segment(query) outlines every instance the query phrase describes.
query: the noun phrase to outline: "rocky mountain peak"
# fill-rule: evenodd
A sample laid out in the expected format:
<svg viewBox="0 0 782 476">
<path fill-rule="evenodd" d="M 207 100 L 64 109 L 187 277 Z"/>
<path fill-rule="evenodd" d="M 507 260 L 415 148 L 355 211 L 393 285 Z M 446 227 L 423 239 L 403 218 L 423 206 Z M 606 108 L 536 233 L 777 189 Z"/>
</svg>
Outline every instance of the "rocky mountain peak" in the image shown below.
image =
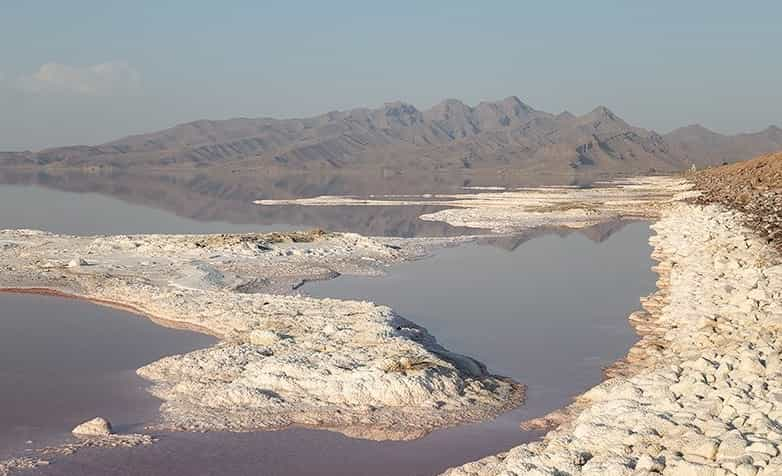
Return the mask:
<svg viewBox="0 0 782 476">
<path fill-rule="evenodd" d="M 411 104 L 399 101 L 389 102 L 384 104 L 383 112 L 389 124 L 398 123 L 404 126 L 408 126 L 422 122 L 422 114 L 416 107 Z"/>
<path fill-rule="evenodd" d="M 445 99 L 426 112 L 425 115 L 432 120 L 438 121 L 449 120 L 456 118 L 464 119 L 472 115 L 473 109 L 459 100 L 453 99 Z"/>
<path fill-rule="evenodd" d="M 618 116 L 617 116 L 609 109 L 605 106 L 601 105 L 591 111 L 588 115 L 595 118 L 606 119 L 613 121 L 618 120 Z"/>
<path fill-rule="evenodd" d="M 576 119 L 576 116 L 569 111 L 565 110 L 556 116 L 556 119 L 560 121 L 570 121 Z"/>
<path fill-rule="evenodd" d="M 455 108 L 464 109 L 462 108 L 471 109 L 466 104 L 459 100 L 454 98 L 446 98 L 438 104 L 435 108 L 440 107 L 451 108 Z"/>
<path fill-rule="evenodd" d="M 405 102 L 399 101 L 395 101 L 393 102 L 386 102 L 384 105 L 384 109 L 387 115 L 396 115 L 396 116 L 405 114 L 409 115 L 416 114 L 419 112 L 417 108 L 411 104 Z"/>
<path fill-rule="evenodd" d="M 690 124 L 681 129 L 684 129 L 692 131 L 697 131 L 710 133 L 714 132 L 699 123 L 694 123 L 696 124 Z"/>
<path fill-rule="evenodd" d="M 502 100 L 498 103 L 501 107 L 506 113 L 512 114 L 518 117 L 525 116 L 534 111 L 534 109 L 520 100 L 517 96 L 509 96 Z"/>
<path fill-rule="evenodd" d="M 704 142 L 717 140 L 723 136 L 699 124 L 691 124 L 675 130 L 666 135 L 676 141 L 690 143 L 694 141 Z"/>
<path fill-rule="evenodd" d="M 651 170 L 666 171 L 684 168 L 693 163 L 700 165 L 733 161 L 782 148 L 782 129 L 773 125 L 761 132 L 725 136 L 694 124 L 662 136 L 651 131 L 629 125 L 605 106 L 599 106 L 587 114 L 576 116 L 567 111 L 554 115 L 534 109 L 513 95 L 497 101 L 485 101 L 473 107 L 450 97 L 424 112 L 403 101 L 389 102 L 380 107 L 336 111 L 304 119 L 245 118 L 216 121 L 195 121 L 152 133 L 130 136 L 98 146 L 62 147 L 30 154 L 0 154 L 0 164 L 115 165 L 119 167 L 164 166 L 174 164 L 204 167 L 232 160 L 252 160 L 277 167 L 299 170 L 350 166 L 383 167 L 399 170 L 407 168 L 456 171 L 502 168 L 570 174 L 574 171 L 641 173 Z"/>
</svg>

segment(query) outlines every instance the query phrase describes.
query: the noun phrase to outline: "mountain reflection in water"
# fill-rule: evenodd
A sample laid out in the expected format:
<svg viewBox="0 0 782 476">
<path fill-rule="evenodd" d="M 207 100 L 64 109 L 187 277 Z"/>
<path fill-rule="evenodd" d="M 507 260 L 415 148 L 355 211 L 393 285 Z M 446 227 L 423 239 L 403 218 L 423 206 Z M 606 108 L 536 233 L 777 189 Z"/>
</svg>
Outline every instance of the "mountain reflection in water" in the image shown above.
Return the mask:
<svg viewBox="0 0 782 476">
<path fill-rule="evenodd" d="M 10 191 L 11 187 L 0 187 L 0 193 L 9 194 L 3 198 L 26 204 L 13 219 L 0 217 L 0 227 L 17 227 L 43 228 L 51 232 L 78 234 L 115 233 L 206 233 L 264 231 L 285 228 L 319 228 L 335 231 L 348 231 L 370 236 L 448 236 L 483 233 L 483 230 L 451 226 L 445 223 L 420 220 L 419 216 L 443 209 L 435 206 L 398 206 L 362 207 L 328 206 L 320 207 L 292 206 L 259 206 L 252 203 L 256 199 L 278 199 L 347 194 L 359 196 L 465 192 L 464 186 L 473 184 L 470 178 L 430 176 L 385 177 L 380 171 L 377 176 L 341 174 L 230 174 L 208 176 L 189 170 L 176 175 L 150 173 L 142 175 L 115 169 L 90 173 L 82 170 L 33 168 L 24 169 L 0 168 L 0 184 L 26 186 L 27 190 Z M 78 202 L 69 194 L 55 192 L 102 195 L 130 204 L 151 208 L 208 225 L 160 218 L 144 227 L 142 221 L 150 222 L 149 211 L 137 214 L 128 211 L 124 216 L 84 217 L 81 209 L 89 199 L 83 197 Z M 34 218 L 36 208 L 49 215 L 54 202 L 63 214 L 61 227 L 54 227 L 50 219 L 41 218 L 39 226 Z M 584 231 L 590 238 L 600 241 L 616 230 L 616 224 L 604 224 Z M 502 182 L 498 180 L 503 186 L 519 186 L 546 183 L 548 179 L 520 180 Z M 35 192 L 42 187 L 48 189 L 49 195 Z M 136 215 L 144 217 L 137 226 L 134 222 Z M 537 230 L 529 237 L 552 231 Z M 549 177 L 548 181 L 561 182 L 562 178 Z M 507 248 L 508 238 L 501 238 Z M 518 245 L 519 238 L 510 239 Z M 115 211 L 119 206 L 109 204 Z M 70 225 L 64 222 L 72 217 Z"/>
</svg>

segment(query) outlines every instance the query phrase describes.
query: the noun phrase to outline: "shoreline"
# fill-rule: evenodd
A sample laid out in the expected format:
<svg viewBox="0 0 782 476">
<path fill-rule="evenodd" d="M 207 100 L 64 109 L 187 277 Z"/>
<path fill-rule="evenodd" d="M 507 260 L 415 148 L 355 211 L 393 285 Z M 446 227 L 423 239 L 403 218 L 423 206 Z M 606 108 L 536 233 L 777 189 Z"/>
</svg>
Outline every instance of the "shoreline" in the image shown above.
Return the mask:
<svg viewBox="0 0 782 476">
<path fill-rule="evenodd" d="M 98 298 L 67 292 L 52 288 L 40 287 L 21 288 L 17 287 L 9 287 L 0 290 L 8 292 L 20 292 L 46 294 L 75 299 L 81 299 L 109 307 L 113 307 L 129 311 L 152 320 L 168 327 L 183 328 L 212 335 L 221 339 L 236 339 L 236 336 L 221 335 L 208 331 L 204 332 L 204 326 L 188 323 L 184 323 L 173 320 L 158 317 L 143 307 L 103 298 Z M 331 428 L 327 425 L 319 424 L 314 425 L 298 422 L 293 422 L 278 426 L 258 429 L 278 429 L 294 425 L 309 428 L 323 428 L 342 432 L 349 435 L 353 434 L 352 430 L 346 427 L 338 428 Z M 512 399 L 496 409 L 499 413 L 513 408 L 519 403 Z M 359 429 L 355 436 L 365 436 L 365 429 Z M 211 428 L 186 428 L 188 430 L 207 431 Z M 247 431 L 241 429 L 233 428 L 227 428 L 233 431 Z M 144 376 L 141 368 L 139 372 L 140 375 Z M 382 438 L 389 437 L 388 432 Z M 450 427 L 452 423 L 443 425 Z M 398 434 L 391 438 L 399 438 Z M 478 421 L 468 419 L 464 421 Z M 417 434 L 414 438 L 423 435 Z M 616 362 L 612 367 L 620 363 Z"/>
<path fill-rule="evenodd" d="M 773 401 L 779 388 L 779 347 L 775 347 L 775 311 L 763 311 L 777 306 L 769 293 L 782 291 L 782 279 L 775 281 L 776 263 L 782 262 L 778 253 L 761 241 L 755 232 L 741 224 L 745 218 L 741 213 L 716 205 L 681 204 L 668 211 L 652 226 L 658 233 L 649 240 L 654 246 L 653 258 L 657 261 L 658 290 L 643 300 L 644 314 L 634 313 L 628 317 L 642 337 L 625 359 L 608 369 L 607 380 L 582 394 L 568 407 L 530 423 L 534 425 L 559 425 L 536 443 L 521 445 L 506 452 L 446 471 L 448 476 L 516 474 L 631 475 L 671 474 L 676 475 L 703 474 L 723 475 L 742 474 L 774 475 L 782 472 L 778 446 L 782 443 L 782 428 L 775 423 L 782 415 Z M 734 291 L 717 290 L 714 283 L 723 282 Z M 713 269 L 702 259 L 716 261 Z M 715 281 L 710 273 L 718 273 L 723 277 Z M 756 289 L 747 279 L 758 279 Z M 756 337 L 730 337 L 737 333 Z"/>
<path fill-rule="evenodd" d="M 487 418 L 515 407 L 524 400 L 524 387 L 503 377 L 490 374 L 482 363 L 442 348 L 426 330 L 393 313 L 389 308 L 369 303 L 262 293 L 264 287 L 277 290 L 305 278 L 329 276 L 334 272 L 373 275 L 383 266 L 421 254 L 420 241 L 401 247 L 350 234 L 285 235 L 223 235 L 84 237 L 62 236 L 32 231 L 0 231 L 0 251 L 6 251 L 6 271 L 0 284 L 5 291 L 23 291 L 81 299 L 134 312 L 166 326 L 200 331 L 221 339 L 211 348 L 157 360 L 136 372 L 152 384 L 151 393 L 162 400 L 163 429 L 202 431 L 215 430 L 245 431 L 283 428 L 293 425 L 322 428 L 371 439 L 414 439 L 436 428 Z M 246 288 L 248 282 L 261 290 L 250 293 L 233 290 Z M 60 256 L 87 256 L 68 261 Z M 343 386 L 343 390 L 331 389 L 331 385 Z"/>
<path fill-rule="evenodd" d="M 659 341 L 662 337 L 660 330 L 654 326 L 659 317 L 659 309 L 664 305 L 668 292 L 668 271 L 659 267 L 661 257 L 655 255 L 654 249 L 650 256 L 657 263 L 650 268 L 658 275 L 656 282 L 656 289 L 648 295 L 640 297 L 641 309 L 630 313 L 627 317 L 628 322 L 638 338 L 634 344 L 629 348 L 625 356 L 603 368 L 603 378 L 599 383 L 578 395 L 574 396 L 570 404 L 537 418 L 522 421 L 519 426 L 526 431 L 539 430 L 547 432 L 565 428 L 574 421 L 583 410 L 588 407 L 590 402 L 585 396 L 593 389 L 615 378 L 631 378 L 652 365 L 648 350 L 660 345 Z"/>
<path fill-rule="evenodd" d="M 195 332 L 210 336 L 221 341 L 224 337 L 215 333 L 206 327 L 165 318 L 153 315 L 133 305 L 88 297 L 61 291 L 54 288 L 4 288 L 0 287 L 0 293 L 38 295 L 42 295 L 88 302 L 100 306 L 128 312 L 142 318 L 148 319 L 156 324 L 170 329 L 183 330 Z"/>
</svg>

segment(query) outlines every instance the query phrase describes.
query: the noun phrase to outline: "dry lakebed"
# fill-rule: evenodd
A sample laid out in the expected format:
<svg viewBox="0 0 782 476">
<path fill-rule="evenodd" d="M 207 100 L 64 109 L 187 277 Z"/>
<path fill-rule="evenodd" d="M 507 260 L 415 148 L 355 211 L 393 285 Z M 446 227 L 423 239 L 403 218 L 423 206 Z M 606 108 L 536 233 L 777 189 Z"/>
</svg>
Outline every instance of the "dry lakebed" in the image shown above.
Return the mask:
<svg viewBox="0 0 782 476">
<path fill-rule="evenodd" d="M 258 234 L 70 236 L 31 230 L 0 230 L 0 289 L 76 297 L 137 312 L 165 326 L 185 328 L 213 335 L 220 341 L 211 347 L 160 359 L 137 370 L 151 384 L 150 391 L 162 401 L 160 419 L 148 430 L 205 431 L 246 431 L 300 426 L 328 429 L 356 437 L 378 440 L 416 439 L 435 429 L 489 418 L 524 403 L 524 384 L 495 374 L 481 362 L 440 345 L 429 332 L 386 307 L 367 302 L 300 296 L 296 291 L 304 282 L 342 275 L 379 275 L 390 265 L 424 257 L 434 249 L 476 240 L 482 237 L 420 238 L 371 238 L 349 233 L 289 232 Z M 744 213 L 716 203 L 697 204 L 687 200 L 700 194 L 682 177 L 648 177 L 604 184 L 593 188 L 553 187 L 471 193 L 451 196 L 366 199 L 327 197 L 298 201 L 300 205 L 437 205 L 445 208 L 421 218 L 458 226 L 493 230 L 494 234 L 519 233 L 542 227 L 582 228 L 627 217 L 652 220 L 658 288 L 629 319 L 641 337 L 625 358 L 607 370 L 607 380 L 577 398 L 570 406 L 523 425 L 551 429 L 543 439 L 446 471 L 451 475 L 782 475 L 779 446 L 782 441 L 782 390 L 779 331 L 782 321 L 782 269 L 778 252 L 746 225 Z M 75 451 L 84 446 L 114 446 L 154 444 L 149 434 L 113 435 L 98 431 L 61 447 L 0 462 L 0 474 L 42 465 L 51 453 Z"/>
</svg>

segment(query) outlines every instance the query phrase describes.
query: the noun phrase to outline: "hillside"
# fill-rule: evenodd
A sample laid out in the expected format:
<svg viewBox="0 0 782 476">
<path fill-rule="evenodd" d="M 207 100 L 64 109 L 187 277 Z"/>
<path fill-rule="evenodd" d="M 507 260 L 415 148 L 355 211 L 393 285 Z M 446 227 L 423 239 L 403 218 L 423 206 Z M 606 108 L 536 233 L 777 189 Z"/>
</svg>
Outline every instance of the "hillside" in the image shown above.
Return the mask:
<svg viewBox="0 0 782 476">
<path fill-rule="evenodd" d="M 782 152 L 760 156 L 751 160 L 725 166 L 712 168 L 697 172 L 690 177 L 704 194 L 698 199 L 704 203 L 717 202 L 742 211 L 747 218 L 749 225 L 782 250 Z"/>
<path fill-rule="evenodd" d="M 725 136 L 698 126 L 688 126 L 665 135 L 630 125 L 603 105 L 580 117 L 566 112 L 556 115 L 534 109 L 514 96 L 495 102 L 483 102 L 473 107 L 450 98 L 425 111 L 403 102 L 387 103 L 381 108 L 330 112 L 316 117 L 301 119 L 242 118 L 216 121 L 201 120 L 146 134 L 130 136 L 96 146 L 75 146 L 20 153 L 0 153 L 0 165 L 110 166 L 123 168 L 144 167 L 205 167 L 230 165 L 240 170 L 254 168 L 305 171 L 332 171 L 379 168 L 393 172 L 415 170 L 458 172 L 477 170 L 510 170 L 527 174 L 552 174 L 569 176 L 629 174 L 680 170 L 695 164 L 699 166 L 742 160 L 757 154 L 782 149 L 782 130 L 773 126 L 759 133 Z"/>
</svg>

